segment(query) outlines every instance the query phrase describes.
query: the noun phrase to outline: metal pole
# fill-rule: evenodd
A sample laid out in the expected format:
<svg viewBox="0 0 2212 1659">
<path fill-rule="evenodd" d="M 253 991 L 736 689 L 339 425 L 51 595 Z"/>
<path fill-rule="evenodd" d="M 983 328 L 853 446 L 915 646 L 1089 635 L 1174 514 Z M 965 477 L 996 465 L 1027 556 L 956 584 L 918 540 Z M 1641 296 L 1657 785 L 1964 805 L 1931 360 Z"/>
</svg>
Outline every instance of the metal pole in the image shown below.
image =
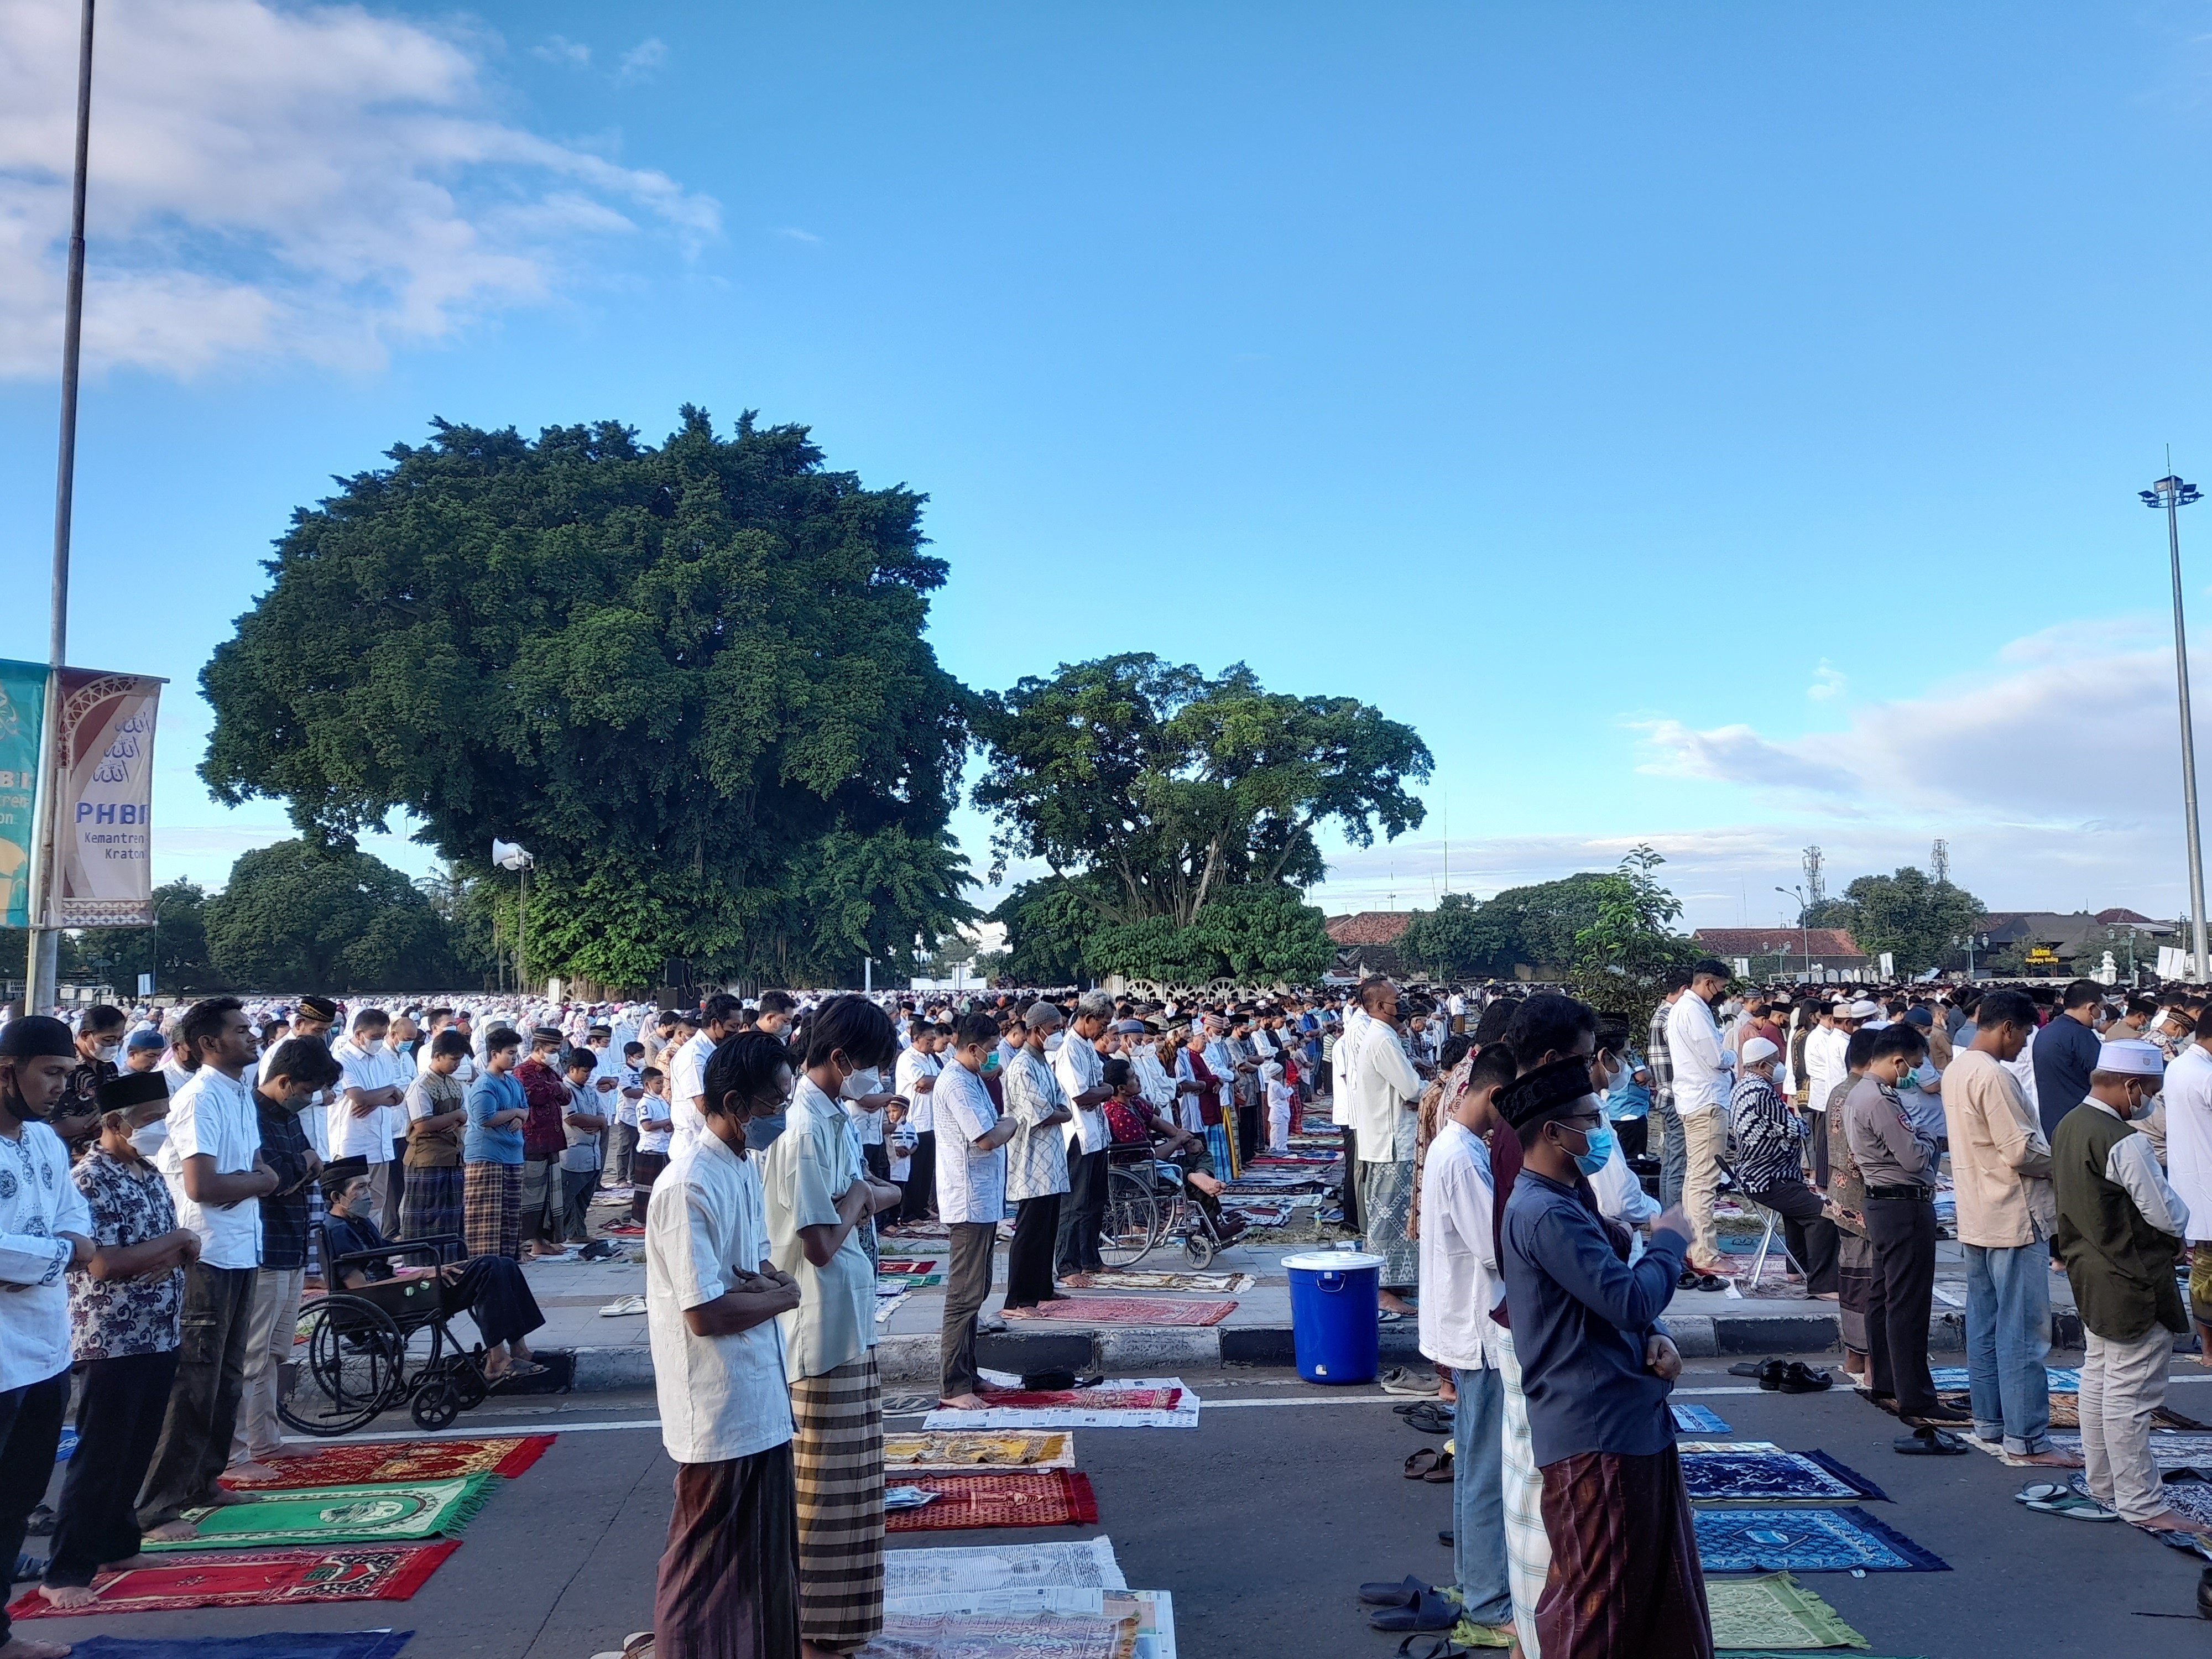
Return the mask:
<svg viewBox="0 0 2212 1659">
<path fill-rule="evenodd" d="M 526 862 L 520 868 L 520 881 L 518 906 L 518 937 L 516 951 L 518 987 L 523 994 L 528 995 L 530 983 L 526 965 L 526 920 L 527 885 L 529 864 Z"/>
<path fill-rule="evenodd" d="M 2181 570 L 2179 549 L 2178 515 L 2180 491 L 2177 485 L 2163 491 L 2168 517 L 2171 574 L 2173 604 L 2186 835 L 2192 920 L 2193 981 L 2201 984 L 2207 980 L 2207 933 L 2203 861 L 2197 805 L 2189 678 L 2186 653 Z"/>
<path fill-rule="evenodd" d="M 53 925 L 58 834 L 58 812 L 60 781 L 60 672 L 66 657 L 68 599 L 85 256 L 85 230 L 94 15 L 94 0 L 82 0 L 77 108 L 73 181 L 71 231 L 68 258 L 55 521 L 51 580 L 49 667 L 34 810 L 27 979 L 23 1012 L 39 1012 L 57 1000 L 58 932 Z"/>
</svg>

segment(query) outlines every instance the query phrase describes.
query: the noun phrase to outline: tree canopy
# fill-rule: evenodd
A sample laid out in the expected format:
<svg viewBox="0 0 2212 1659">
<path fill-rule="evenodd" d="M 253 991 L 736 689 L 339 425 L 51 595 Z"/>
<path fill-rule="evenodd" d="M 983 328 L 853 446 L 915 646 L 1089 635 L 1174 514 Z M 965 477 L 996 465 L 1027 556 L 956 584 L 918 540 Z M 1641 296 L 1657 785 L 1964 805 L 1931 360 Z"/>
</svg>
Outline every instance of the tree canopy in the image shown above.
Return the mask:
<svg viewBox="0 0 2212 1659">
<path fill-rule="evenodd" d="M 462 871 L 485 875 L 495 836 L 532 851 L 531 967 L 635 988 L 682 969 L 796 984 L 849 979 L 863 955 L 902 963 L 975 914 L 960 895 L 969 878 L 946 829 L 974 697 L 939 668 L 921 632 L 945 564 L 921 551 L 921 495 L 828 471 L 804 427 L 757 428 L 749 412 L 721 439 L 703 410 L 686 406 L 679 429 L 656 449 L 617 422 L 546 428 L 537 439 L 439 422 L 428 445 L 395 447 L 390 467 L 339 480 L 338 494 L 296 514 L 267 568 L 275 580 L 201 675 L 217 720 L 200 774 L 220 799 L 283 799 L 303 836 L 340 851 L 399 811 L 420 821 L 419 837 Z"/>
<path fill-rule="evenodd" d="M 295 838 L 244 854 L 234 862 L 226 890 L 205 906 L 206 936 L 215 967 L 227 980 L 246 989 L 376 992 L 447 986 L 457 974 L 448 950 L 446 924 L 425 894 L 404 873 L 359 850 L 335 850 Z"/>
<path fill-rule="evenodd" d="M 113 986 L 119 994 L 134 994 L 141 974 L 154 974 L 158 991 L 188 994 L 220 989 L 222 982 L 212 966 L 205 928 L 206 896 L 202 888 L 188 879 L 178 879 L 153 889 L 152 896 L 156 919 L 154 927 L 86 929 L 76 938 L 76 972 Z"/>
<path fill-rule="evenodd" d="M 1980 900 L 1949 881 L 1935 882 L 1915 866 L 1907 866 L 1889 875 L 1869 875 L 1852 880 L 1840 897 L 1811 908 L 1806 917 L 1808 926 L 1848 928 L 1860 948 L 1872 957 L 1888 951 L 1899 975 L 1916 975 L 1936 968 L 1960 951 L 1959 941 L 1971 933 L 1985 913 Z"/>
<path fill-rule="evenodd" d="M 1009 973 L 1039 983 L 1110 974 L 1189 982 L 1316 977 L 1333 958 L 1321 914 L 1300 893 L 1327 872 L 1316 832 L 1330 825 L 1354 846 L 1419 826 L 1425 809 L 1405 785 L 1430 776 L 1432 757 L 1413 730 L 1352 698 L 1271 694 L 1242 663 L 1215 677 L 1141 653 L 1062 666 L 986 698 L 975 720 L 988 760 L 974 800 L 997 817 L 994 878 L 1015 858 L 1042 860 L 1052 873 L 1014 890 L 995 915 L 1008 926 Z"/>
</svg>

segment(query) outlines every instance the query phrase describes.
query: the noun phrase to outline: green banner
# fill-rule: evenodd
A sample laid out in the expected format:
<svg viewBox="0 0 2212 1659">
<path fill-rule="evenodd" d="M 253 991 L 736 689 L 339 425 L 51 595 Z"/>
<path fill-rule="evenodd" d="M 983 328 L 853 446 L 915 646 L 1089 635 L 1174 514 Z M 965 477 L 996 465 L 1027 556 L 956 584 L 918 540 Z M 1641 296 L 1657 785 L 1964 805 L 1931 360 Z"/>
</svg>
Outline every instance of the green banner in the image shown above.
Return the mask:
<svg viewBox="0 0 2212 1659">
<path fill-rule="evenodd" d="M 29 885 L 34 800 L 48 669 L 45 665 L 0 659 L 0 926 L 18 929 L 29 924 Z"/>
</svg>

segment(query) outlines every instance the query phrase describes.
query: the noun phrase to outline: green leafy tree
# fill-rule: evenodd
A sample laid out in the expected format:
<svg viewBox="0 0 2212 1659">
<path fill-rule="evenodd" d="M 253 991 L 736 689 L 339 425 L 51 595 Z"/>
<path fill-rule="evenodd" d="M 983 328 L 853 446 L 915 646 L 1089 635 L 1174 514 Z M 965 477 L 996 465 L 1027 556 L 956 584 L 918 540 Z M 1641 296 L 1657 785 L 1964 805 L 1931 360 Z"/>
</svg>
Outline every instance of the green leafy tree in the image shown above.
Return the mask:
<svg viewBox="0 0 2212 1659">
<path fill-rule="evenodd" d="M 1957 941 L 1972 931 L 1986 911 L 1977 897 L 1948 881 L 1936 882 L 1910 865 L 1889 875 L 1868 875 L 1851 881 L 1841 897 L 1813 908 L 1807 918 L 1809 926 L 1847 928 L 1862 951 L 1873 957 L 1889 952 L 1900 975 L 1916 975 L 1936 967 L 1959 951 Z"/>
<path fill-rule="evenodd" d="M 529 921 L 531 967 L 631 988 L 689 973 L 805 984 L 850 979 L 863 956 L 905 960 L 917 933 L 931 943 L 973 915 L 960 893 L 969 878 L 946 830 L 973 697 L 939 666 L 922 634 L 945 563 L 922 552 L 920 495 L 830 471 L 802 427 L 757 428 L 750 412 L 722 439 L 701 410 L 685 407 L 680 429 L 656 449 L 617 422 L 548 428 L 536 439 L 437 422 L 428 445 L 393 448 L 390 467 L 342 480 L 339 494 L 296 515 L 268 568 L 275 580 L 201 676 L 217 720 L 201 774 L 220 799 L 284 799 L 303 835 L 339 848 L 403 809 L 422 823 L 418 836 L 466 874 L 487 877 L 493 836 L 524 843 L 535 856 Z"/>
<path fill-rule="evenodd" d="M 296 838 L 246 853 L 234 862 L 226 890 L 206 905 L 206 936 L 215 968 L 228 980 L 248 989 L 326 992 L 384 991 L 432 988 L 451 984 L 453 971 L 445 924 L 429 901 L 404 873 L 365 853 L 331 849 Z"/>
<path fill-rule="evenodd" d="M 1495 925 L 1485 918 L 1486 905 L 1469 894 L 1449 893 L 1443 896 L 1433 910 L 1414 913 L 1399 939 L 1397 949 L 1401 959 L 1439 980 L 1452 981 L 1492 976 L 1500 971 L 1492 965 L 1500 955 L 1502 942 Z"/>
<path fill-rule="evenodd" d="M 1574 994 L 1600 1008 L 1626 1015 L 1639 1036 L 1662 994 L 1662 982 L 1668 970 L 1689 967 L 1705 953 L 1694 941 L 1673 931 L 1683 906 L 1653 873 L 1665 860 L 1653 849 L 1641 844 L 1626 855 L 1615 872 L 1594 878 L 1587 890 L 1595 899 L 1595 914 L 1588 925 L 1577 930 L 1567 981 Z"/>
<path fill-rule="evenodd" d="M 1052 986 L 1075 983 L 1085 977 L 1085 949 L 1091 936 L 1104 925 L 1096 907 L 1075 890 L 1075 884 L 1048 878 L 1017 885 L 990 915 L 1007 929 L 1002 975 L 1024 986 Z"/>
<path fill-rule="evenodd" d="M 140 975 L 151 973 L 160 992 L 191 994 L 221 988 L 221 979 L 211 965 L 205 931 L 205 893 L 196 883 L 182 878 L 153 889 L 152 898 L 157 921 L 151 928 L 106 928 L 84 930 L 75 941 L 82 974 L 114 986 L 120 995 L 135 994 Z"/>
</svg>

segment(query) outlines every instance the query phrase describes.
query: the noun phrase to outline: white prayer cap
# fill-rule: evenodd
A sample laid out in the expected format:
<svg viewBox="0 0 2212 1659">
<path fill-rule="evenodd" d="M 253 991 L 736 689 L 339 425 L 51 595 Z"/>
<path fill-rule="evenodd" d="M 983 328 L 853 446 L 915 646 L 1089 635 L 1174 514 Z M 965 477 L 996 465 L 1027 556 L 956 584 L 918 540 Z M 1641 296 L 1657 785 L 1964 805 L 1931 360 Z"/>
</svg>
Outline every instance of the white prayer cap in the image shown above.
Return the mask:
<svg viewBox="0 0 2212 1659">
<path fill-rule="evenodd" d="M 1741 1052 L 1741 1059 L 1746 1065 L 1756 1064 L 1778 1055 L 1782 1050 L 1771 1040 L 1762 1037 L 1754 1037 L 1744 1044 Z"/>
<path fill-rule="evenodd" d="M 1847 1017 L 1854 1019 L 1863 1020 L 1876 1018 L 1881 1011 L 1877 1004 L 1870 1000 L 1863 999 L 1851 1002 L 1847 1011 Z"/>
<path fill-rule="evenodd" d="M 2162 1054 L 2154 1044 L 2142 1039 L 2127 1039 L 2102 1042 L 2094 1069 L 2100 1072 L 2134 1075 L 2157 1076 L 2163 1074 L 2165 1065 Z"/>
</svg>

